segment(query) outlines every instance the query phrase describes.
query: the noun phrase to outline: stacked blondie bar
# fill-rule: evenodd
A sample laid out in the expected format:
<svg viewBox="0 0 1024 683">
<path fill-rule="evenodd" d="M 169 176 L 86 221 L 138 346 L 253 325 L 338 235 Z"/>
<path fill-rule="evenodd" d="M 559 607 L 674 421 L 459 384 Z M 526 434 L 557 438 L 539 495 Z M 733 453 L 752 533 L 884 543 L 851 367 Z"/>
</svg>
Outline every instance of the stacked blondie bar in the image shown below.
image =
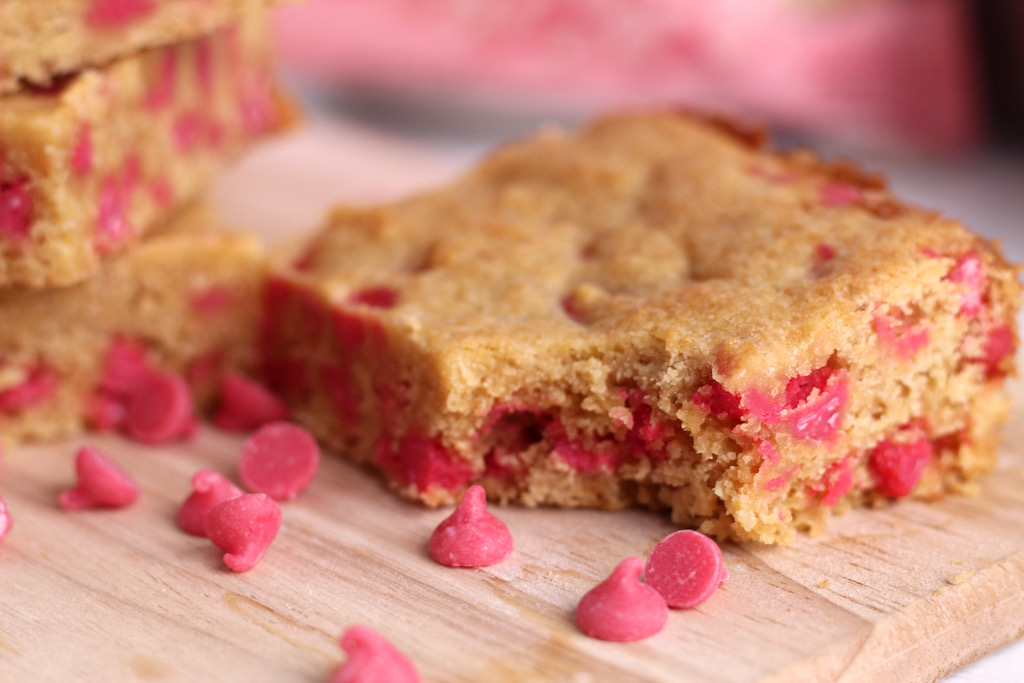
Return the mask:
<svg viewBox="0 0 1024 683">
<path fill-rule="evenodd" d="M 201 403 L 222 370 L 248 365 L 263 270 L 262 252 L 254 238 L 224 232 L 210 212 L 195 201 L 217 172 L 256 141 L 286 126 L 292 114 L 276 82 L 269 30 L 269 0 L 207 0 L 199 3 L 162 0 L 11 0 L 0 4 L 0 441 L 53 437 L 76 431 L 88 423 L 112 427 L 129 396 L 118 381 L 126 365 L 142 364 L 186 379 Z"/>
</svg>

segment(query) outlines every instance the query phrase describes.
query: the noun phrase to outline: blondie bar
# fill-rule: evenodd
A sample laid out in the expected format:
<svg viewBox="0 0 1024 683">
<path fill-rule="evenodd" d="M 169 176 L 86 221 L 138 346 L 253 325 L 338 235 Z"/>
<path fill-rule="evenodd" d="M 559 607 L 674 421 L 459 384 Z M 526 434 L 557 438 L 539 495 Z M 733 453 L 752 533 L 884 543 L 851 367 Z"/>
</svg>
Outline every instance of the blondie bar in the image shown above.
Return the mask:
<svg viewBox="0 0 1024 683">
<path fill-rule="evenodd" d="M 275 82 L 266 17 L 253 13 L 241 24 L 193 41 L 147 51 L 102 68 L 75 73 L 45 89 L 28 88 L 0 97 L 0 286 L 15 284 L 38 287 L 69 285 L 91 275 L 104 255 L 119 251 L 170 214 L 171 210 L 196 194 L 227 162 L 255 140 L 283 127 L 291 114 Z"/>
<path fill-rule="evenodd" d="M 95 276 L 72 287 L 44 290 L 10 287 L 0 292 L 0 439 L 9 443 L 32 439 L 52 438 L 75 433 L 87 425 L 109 426 L 103 411 L 111 406 L 105 402 L 120 363 L 145 362 L 160 370 L 181 374 L 190 384 L 198 405 L 209 405 L 215 393 L 217 380 L 227 370 L 245 370 L 253 368 L 260 291 L 265 273 L 263 251 L 255 237 L 223 231 L 209 209 L 192 205 L 141 241 L 133 249 L 105 263 Z"/>
<path fill-rule="evenodd" d="M 195 39 L 238 21 L 245 13 L 257 11 L 275 0 L 203 0 L 199 1 L 147 0 L 6 0 L 0 4 L 0 93 L 13 92 L 26 83 L 46 87 L 57 77 L 104 64 L 144 49 Z"/>
<path fill-rule="evenodd" d="M 881 180 L 844 163 L 825 163 L 806 151 L 772 153 L 758 133 L 684 113 L 648 113 L 605 118 L 576 136 L 551 131 L 500 150 L 451 187 L 393 204 L 367 208 L 339 207 L 311 241 L 277 268 L 266 290 L 261 349 L 264 374 L 314 434 L 355 461 L 372 464 L 398 491 L 431 505 L 452 503 L 471 484 L 480 482 L 495 501 L 606 508 L 638 505 L 670 510 L 674 521 L 722 538 L 786 543 L 796 531 L 818 532 L 831 512 L 908 496 L 930 499 L 963 489 L 993 465 L 1008 402 L 1003 379 L 1013 371 L 1021 287 L 999 248 L 940 215 L 907 206 L 892 196 Z"/>
</svg>

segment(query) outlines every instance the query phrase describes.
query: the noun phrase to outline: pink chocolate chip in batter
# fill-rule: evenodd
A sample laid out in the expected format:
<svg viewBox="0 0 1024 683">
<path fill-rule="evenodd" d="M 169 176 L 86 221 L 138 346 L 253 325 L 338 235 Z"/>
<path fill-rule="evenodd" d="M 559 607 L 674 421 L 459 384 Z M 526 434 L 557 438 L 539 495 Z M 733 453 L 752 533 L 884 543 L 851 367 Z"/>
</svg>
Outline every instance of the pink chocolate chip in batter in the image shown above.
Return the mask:
<svg viewBox="0 0 1024 683">
<path fill-rule="evenodd" d="M 103 392 L 99 392 L 86 398 L 84 407 L 86 420 L 91 428 L 100 431 L 109 431 L 117 429 L 123 424 L 125 408 L 123 402 Z"/>
<path fill-rule="evenodd" d="M 694 608 L 709 598 L 719 586 L 727 580 L 729 574 L 723 567 L 721 551 L 712 539 L 696 531 L 682 530 L 669 535 L 656 545 L 646 563 L 645 578 L 647 584 L 659 592 L 671 608 Z"/>
<path fill-rule="evenodd" d="M 57 387 L 59 380 L 55 374 L 43 366 L 39 366 L 32 369 L 21 383 L 0 392 L 0 413 L 18 411 L 43 401 L 52 396 Z"/>
<path fill-rule="evenodd" d="M 637 641 L 654 635 L 661 631 L 667 622 L 668 610 L 665 600 L 659 592 L 641 582 L 640 577 L 643 567 L 643 560 L 639 557 L 629 557 L 622 561 L 607 579 L 590 590 L 579 601 L 576 612 L 576 623 L 584 634 L 602 640 L 620 642 Z"/>
<path fill-rule="evenodd" d="M 878 489 L 883 495 L 893 498 L 904 498 L 910 494 L 920 479 L 926 465 L 933 455 L 932 443 L 922 434 L 915 439 L 904 444 L 886 439 L 880 442 L 871 452 L 868 466 Z"/>
<path fill-rule="evenodd" d="M 889 351 L 899 359 L 904 360 L 911 360 L 922 350 L 927 346 L 929 339 L 929 330 L 923 323 L 915 321 L 909 316 L 899 309 L 895 309 L 885 314 L 877 315 L 872 319 L 872 326 L 879 339 Z"/>
<path fill-rule="evenodd" d="M 130 238 L 134 230 L 127 216 L 132 188 L 117 177 L 110 176 L 104 179 L 96 205 L 96 222 L 94 236 L 94 247 L 101 254 L 109 253 Z"/>
<path fill-rule="evenodd" d="M 0 542 L 5 537 L 12 527 L 13 521 L 8 507 L 3 498 L 0 498 Z"/>
<path fill-rule="evenodd" d="M 819 187 L 820 198 L 823 205 L 827 207 L 843 207 L 860 200 L 862 196 L 862 190 L 855 186 L 840 182 L 828 182 Z"/>
<path fill-rule="evenodd" d="M 27 188 L 28 181 L 24 178 L 15 181 L 0 183 L 0 234 L 15 242 L 22 242 L 28 238 L 31 226 L 33 207 L 32 199 Z"/>
<path fill-rule="evenodd" d="M 396 305 L 398 297 L 397 291 L 389 287 L 380 286 L 362 289 L 355 292 L 350 296 L 350 301 L 354 303 L 358 303 L 377 308 L 392 308 Z"/>
<path fill-rule="evenodd" d="M 841 412 L 847 401 L 849 380 L 845 372 L 837 372 L 826 366 L 805 375 L 788 380 L 786 391 L 786 406 L 782 417 L 790 426 L 794 435 L 802 439 L 826 441 L 834 437 L 840 424 Z"/>
<path fill-rule="evenodd" d="M 122 27 L 147 17 L 155 11 L 157 4 L 156 0 L 92 0 L 85 14 L 85 24 L 94 29 L 109 29 Z"/>
<path fill-rule="evenodd" d="M 1013 356 L 1015 349 L 1014 333 L 1008 325 L 999 325 L 988 331 L 984 346 L 984 355 L 981 360 L 986 370 L 986 375 L 990 378 L 1005 375 L 1004 360 Z"/>
<path fill-rule="evenodd" d="M 184 379 L 172 373 L 153 370 L 138 385 L 127 403 L 124 418 L 124 430 L 128 436 L 143 443 L 154 445 L 172 442 L 192 434 L 195 426 L 191 393 Z"/>
<path fill-rule="evenodd" d="M 288 417 L 288 409 L 279 398 L 257 382 L 236 373 L 229 373 L 222 378 L 219 388 L 220 407 L 213 419 L 215 425 L 225 430 L 246 432 L 271 422 L 283 420 Z"/>
<path fill-rule="evenodd" d="M 300 494 L 310 483 L 318 470 L 320 455 L 319 447 L 315 439 L 303 428 L 288 422 L 273 422 L 260 428 L 243 445 L 239 466 L 241 480 L 249 491 L 264 493 L 277 500 L 290 500 Z"/>
<path fill-rule="evenodd" d="M 76 486 L 61 493 L 59 497 L 59 505 L 66 510 L 78 510 L 101 507 L 118 508 L 130 505 L 136 501 L 140 494 L 140 489 L 131 477 L 115 463 L 97 449 L 85 445 L 78 452 L 74 461 L 78 480 Z"/>
<path fill-rule="evenodd" d="M 232 571 L 241 572 L 251 569 L 258 563 L 276 536 L 281 524 L 281 511 L 276 502 L 265 493 L 242 494 L 218 504 L 208 512 L 205 522 L 206 536 L 224 553 L 223 560 Z"/>
<path fill-rule="evenodd" d="M 970 318 L 979 315 L 985 307 L 985 286 L 987 277 L 985 266 L 977 252 L 968 252 L 957 260 L 947 276 L 947 279 L 961 286 L 961 306 L 960 313 Z"/>
<path fill-rule="evenodd" d="M 337 668 L 328 683 L 419 683 L 421 679 L 418 673 L 407 657 L 376 631 L 366 626 L 354 625 L 346 629 L 340 639 L 340 646 L 348 656 L 347 660 Z"/>
<path fill-rule="evenodd" d="M 157 77 L 143 101 L 143 106 L 152 111 L 158 111 L 164 109 L 172 103 L 178 78 L 178 52 L 171 50 L 163 53 L 161 60 Z"/>
<path fill-rule="evenodd" d="M 729 419 L 738 421 L 742 419 L 744 413 L 739 397 L 725 389 L 718 381 L 712 380 L 707 384 L 701 386 L 692 396 L 693 402 L 706 413 L 717 419 Z"/>
<path fill-rule="evenodd" d="M 506 525 L 488 511 L 485 492 L 482 486 L 474 485 L 466 491 L 455 511 L 433 531 L 428 546 L 431 557 L 440 564 L 452 567 L 480 567 L 492 565 L 506 558 L 512 551 L 513 539 Z"/>
<path fill-rule="evenodd" d="M 94 157 L 93 150 L 91 126 L 87 123 L 81 123 L 77 135 L 75 144 L 72 150 L 70 164 L 73 174 L 77 176 L 83 176 L 87 174 L 92 170 Z"/>
<path fill-rule="evenodd" d="M 197 536 L 206 537 L 206 517 L 213 508 L 223 502 L 240 496 L 244 493 L 229 480 L 217 472 L 210 470 L 200 470 L 192 478 L 192 485 L 193 491 L 186 499 L 179 510 L 178 519 L 179 526 L 188 533 Z"/>
<path fill-rule="evenodd" d="M 115 339 L 111 344 L 106 354 L 101 385 L 103 391 L 117 398 L 124 398 L 130 396 L 152 371 L 151 366 L 141 345 L 133 341 L 125 339 Z"/>
<path fill-rule="evenodd" d="M 453 450 L 440 443 L 438 439 L 428 437 L 412 429 L 398 440 L 383 437 L 378 445 L 376 461 L 389 475 L 406 485 L 414 484 L 420 492 L 436 487 L 450 491 L 460 490 L 476 477 L 471 466 Z M 395 415 L 395 408 L 386 406 L 380 410 L 384 416 Z"/>
</svg>

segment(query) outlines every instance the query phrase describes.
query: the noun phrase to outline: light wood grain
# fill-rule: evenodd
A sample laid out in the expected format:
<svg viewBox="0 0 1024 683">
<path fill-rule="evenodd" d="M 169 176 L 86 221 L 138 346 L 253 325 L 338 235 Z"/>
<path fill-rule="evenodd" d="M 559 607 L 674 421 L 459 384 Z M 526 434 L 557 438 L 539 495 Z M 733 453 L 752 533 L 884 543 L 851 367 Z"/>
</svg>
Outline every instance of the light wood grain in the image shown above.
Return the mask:
<svg viewBox="0 0 1024 683">
<path fill-rule="evenodd" d="M 640 644 L 609 644 L 584 637 L 572 625 L 575 602 L 625 556 L 646 554 L 673 526 L 656 513 L 498 508 L 517 540 L 513 556 L 497 566 L 478 570 L 448 569 L 429 560 L 426 538 L 448 511 L 424 509 L 391 496 L 373 476 L 327 456 L 314 483 L 299 500 L 284 504 L 281 534 L 256 569 L 240 575 L 225 570 L 213 545 L 179 531 L 173 519 L 197 468 L 215 468 L 234 478 L 241 439 L 206 428 L 186 446 L 146 448 L 108 435 L 11 450 L 0 462 L 0 487 L 16 522 L 0 549 L 0 681 L 232 681 L 289 683 L 324 681 L 343 658 L 336 641 L 343 628 L 354 623 L 370 624 L 398 644 L 430 681 L 719 681 L 745 683 L 808 681 L 931 681 L 1024 633 L 1024 384 L 1014 382 L 1015 406 L 998 470 L 984 478 L 979 498 L 952 498 L 930 505 L 911 502 L 842 516 L 821 539 L 802 538 L 790 547 L 725 546 L 730 582 L 695 610 L 673 612 L 664 632 Z M 213 196 L 237 225 L 248 224 L 274 242 L 290 229 L 309 230 L 329 201 L 376 198 L 442 180 L 466 160 L 448 158 L 434 164 L 429 150 L 390 148 L 355 129 L 319 124 L 256 155 L 218 186 Z M 66 513 L 56 507 L 57 492 L 72 483 L 74 450 L 84 442 L 96 444 L 136 477 L 145 492 L 137 505 L 127 510 Z"/>
</svg>

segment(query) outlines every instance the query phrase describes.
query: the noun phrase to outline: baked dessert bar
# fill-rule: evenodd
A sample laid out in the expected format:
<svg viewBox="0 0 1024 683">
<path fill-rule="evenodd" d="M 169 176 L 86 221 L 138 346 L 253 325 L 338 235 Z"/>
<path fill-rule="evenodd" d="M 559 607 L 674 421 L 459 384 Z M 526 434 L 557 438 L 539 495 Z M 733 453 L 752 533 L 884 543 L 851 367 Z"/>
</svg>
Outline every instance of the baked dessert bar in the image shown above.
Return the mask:
<svg viewBox="0 0 1024 683">
<path fill-rule="evenodd" d="M 245 14 L 273 4 L 275 0 L 203 0 L 197 1 L 151 0 L 4 0 L 0 5 L 0 93 L 13 92 L 26 83 L 46 87 L 57 77 L 91 67 L 99 66 L 144 49 L 195 39 L 236 22 Z"/>
<path fill-rule="evenodd" d="M 138 353 L 154 367 L 183 375 L 189 382 L 199 406 L 210 404 L 219 375 L 228 370 L 252 370 L 259 309 L 259 295 L 265 275 L 264 252 L 255 237 L 225 232 L 208 208 L 191 205 L 124 254 L 105 262 L 95 276 L 73 287 L 45 290 L 11 287 L 0 290 L 0 440 L 10 443 L 33 439 L 53 438 L 78 432 L 96 417 L 110 363 Z"/>
<path fill-rule="evenodd" d="M 291 113 L 275 82 L 267 17 L 256 12 L 243 23 L 193 41 L 140 53 L 100 69 L 78 72 L 44 89 L 26 89 L 0 97 L 0 285 L 63 286 L 82 280 L 96 269 L 103 255 L 119 251 L 199 191 L 225 164 L 251 143 L 285 126 Z"/>
<path fill-rule="evenodd" d="M 276 269 L 265 294 L 262 352 L 264 374 L 313 433 L 357 462 L 372 464 L 398 491 L 431 505 L 452 503 L 472 483 L 481 482 L 492 499 L 535 505 L 621 507 L 635 504 L 670 511 L 674 521 L 722 538 L 786 543 L 799 530 L 819 532 L 831 512 L 905 496 L 930 499 L 961 490 L 994 465 L 1000 425 L 1008 415 L 1004 379 L 1013 369 L 1021 286 L 997 247 L 935 213 L 912 208 L 890 195 L 882 181 L 846 163 L 825 163 L 806 152 L 772 153 L 757 133 L 684 113 L 649 113 L 607 118 L 575 136 L 551 131 L 500 150 L 449 188 L 385 206 L 337 209 L 310 243 Z"/>
</svg>

